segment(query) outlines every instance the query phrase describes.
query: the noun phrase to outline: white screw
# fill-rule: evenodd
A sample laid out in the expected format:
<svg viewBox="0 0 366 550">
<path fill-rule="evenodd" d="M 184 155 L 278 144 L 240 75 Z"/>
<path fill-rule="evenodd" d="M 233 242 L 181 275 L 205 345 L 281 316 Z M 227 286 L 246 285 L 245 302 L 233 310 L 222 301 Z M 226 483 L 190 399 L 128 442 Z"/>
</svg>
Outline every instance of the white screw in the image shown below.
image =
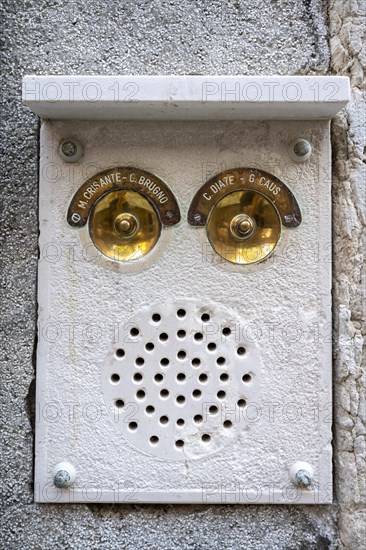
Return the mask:
<svg viewBox="0 0 366 550">
<path fill-rule="evenodd" d="M 83 147 L 81 143 L 77 140 L 73 139 L 66 139 L 60 142 L 59 149 L 59 154 L 62 160 L 69 163 L 74 163 L 78 161 L 82 157 L 83 153 Z"/>
<path fill-rule="evenodd" d="M 307 488 L 311 485 L 313 478 L 314 474 L 314 470 L 312 466 L 308 463 L 300 461 L 297 461 L 291 466 L 290 471 L 290 478 L 293 483 L 301 488 Z"/>
<path fill-rule="evenodd" d="M 54 467 L 53 472 L 53 479 L 54 485 L 58 488 L 67 488 L 71 486 L 74 482 L 76 478 L 76 472 L 74 467 L 71 463 L 65 462 L 60 462 Z"/>
<path fill-rule="evenodd" d="M 312 153 L 312 148 L 311 144 L 307 140 L 303 138 L 299 138 L 291 142 L 290 147 L 290 155 L 292 159 L 296 162 L 303 162 L 309 159 Z"/>
</svg>

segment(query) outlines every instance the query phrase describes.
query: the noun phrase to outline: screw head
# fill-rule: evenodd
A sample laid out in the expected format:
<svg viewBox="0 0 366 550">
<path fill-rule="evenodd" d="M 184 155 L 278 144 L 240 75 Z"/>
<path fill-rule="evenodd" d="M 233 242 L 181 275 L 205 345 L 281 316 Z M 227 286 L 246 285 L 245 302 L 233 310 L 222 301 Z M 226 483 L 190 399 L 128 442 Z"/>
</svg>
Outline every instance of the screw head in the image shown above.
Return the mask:
<svg viewBox="0 0 366 550">
<path fill-rule="evenodd" d="M 76 162 L 80 159 L 83 154 L 83 148 L 81 144 L 78 140 L 70 139 L 66 139 L 60 142 L 59 149 L 59 154 L 62 160 L 69 163 Z"/>
<path fill-rule="evenodd" d="M 292 159 L 296 162 L 303 162 L 309 159 L 312 153 L 312 148 L 311 144 L 305 138 L 300 138 L 293 141 L 290 145 L 290 155 Z"/>
<path fill-rule="evenodd" d="M 54 485 L 59 488 L 65 488 L 69 486 L 70 482 L 70 473 L 65 470 L 58 470 L 54 476 Z"/>
<path fill-rule="evenodd" d="M 295 476 L 296 482 L 299 487 L 303 487 L 306 488 L 310 486 L 312 481 L 312 477 L 309 471 L 302 469 L 297 471 Z"/>
<path fill-rule="evenodd" d="M 70 487 L 74 482 L 76 478 L 76 473 L 75 469 L 71 463 L 65 462 L 60 462 L 54 467 L 53 472 L 53 481 L 54 485 L 58 488 L 63 489 Z"/>
<path fill-rule="evenodd" d="M 74 156 L 76 154 L 77 148 L 76 144 L 73 142 L 69 140 L 65 140 L 67 141 L 62 142 L 61 146 L 62 152 L 65 156 L 70 157 Z"/>
<path fill-rule="evenodd" d="M 290 472 L 290 477 L 292 482 L 299 487 L 304 489 L 309 488 L 312 483 L 314 474 L 314 470 L 312 466 L 308 463 L 300 461 L 294 463 L 291 467 Z"/>
</svg>

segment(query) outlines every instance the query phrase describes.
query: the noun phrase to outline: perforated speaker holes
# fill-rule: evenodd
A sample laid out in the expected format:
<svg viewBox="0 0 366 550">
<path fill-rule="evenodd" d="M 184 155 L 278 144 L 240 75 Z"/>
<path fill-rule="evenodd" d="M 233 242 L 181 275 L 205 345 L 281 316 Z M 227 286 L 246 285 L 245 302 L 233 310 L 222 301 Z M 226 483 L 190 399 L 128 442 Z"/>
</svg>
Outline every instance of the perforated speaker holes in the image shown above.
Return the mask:
<svg viewBox="0 0 366 550">
<path fill-rule="evenodd" d="M 246 436 L 244 428 L 250 423 L 247 412 L 250 402 L 258 404 L 259 380 L 261 360 L 256 344 L 243 340 L 244 327 L 248 324 L 221 305 L 214 303 L 205 304 L 192 300 L 179 300 L 179 303 L 156 304 L 142 309 L 129 319 L 119 334 L 119 341 L 113 345 L 104 365 L 102 376 L 105 402 L 115 425 L 129 442 L 139 449 L 164 459 L 177 460 L 202 457 L 218 451 L 232 442 Z"/>
</svg>

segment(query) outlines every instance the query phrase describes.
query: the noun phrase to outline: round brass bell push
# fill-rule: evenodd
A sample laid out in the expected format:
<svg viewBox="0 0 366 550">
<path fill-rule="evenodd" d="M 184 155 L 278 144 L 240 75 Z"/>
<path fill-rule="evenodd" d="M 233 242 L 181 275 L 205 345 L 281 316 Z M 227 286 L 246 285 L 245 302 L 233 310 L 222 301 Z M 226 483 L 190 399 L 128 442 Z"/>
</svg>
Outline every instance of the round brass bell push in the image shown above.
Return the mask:
<svg viewBox="0 0 366 550">
<path fill-rule="evenodd" d="M 273 252 L 281 237 L 281 221 L 278 211 L 271 201 L 262 194 L 252 190 L 245 190 L 228 193 L 215 204 L 208 218 L 207 229 L 208 238 L 216 253 L 226 260 L 236 264 L 252 264 L 262 261 Z"/>
<path fill-rule="evenodd" d="M 102 195 L 93 206 L 89 220 L 89 231 L 91 239 L 100 252 L 111 259 L 121 262 L 127 262 L 140 259 L 151 251 L 157 242 L 161 232 L 161 223 L 156 209 L 148 199 L 140 193 L 132 190 L 120 189 Z"/>
</svg>

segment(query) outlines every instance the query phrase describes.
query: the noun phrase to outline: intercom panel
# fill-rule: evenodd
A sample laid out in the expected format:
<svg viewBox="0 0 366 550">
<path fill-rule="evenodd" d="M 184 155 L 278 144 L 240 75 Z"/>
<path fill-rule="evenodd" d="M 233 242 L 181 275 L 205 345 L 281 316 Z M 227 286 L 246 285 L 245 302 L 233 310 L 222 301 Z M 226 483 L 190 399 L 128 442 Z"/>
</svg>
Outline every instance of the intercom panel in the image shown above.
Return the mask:
<svg viewBox="0 0 366 550">
<path fill-rule="evenodd" d="M 305 120 L 249 120 L 238 117 L 200 120 L 198 104 L 193 116 L 139 118 L 131 113 L 130 120 L 88 120 L 44 119 L 41 126 L 40 175 L 39 299 L 35 495 L 39 502 L 327 503 L 332 500 L 331 401 L 331 163 L 328 117 Z M 140 110 L 150 112 L 143 100 Z"/>
</svg>

